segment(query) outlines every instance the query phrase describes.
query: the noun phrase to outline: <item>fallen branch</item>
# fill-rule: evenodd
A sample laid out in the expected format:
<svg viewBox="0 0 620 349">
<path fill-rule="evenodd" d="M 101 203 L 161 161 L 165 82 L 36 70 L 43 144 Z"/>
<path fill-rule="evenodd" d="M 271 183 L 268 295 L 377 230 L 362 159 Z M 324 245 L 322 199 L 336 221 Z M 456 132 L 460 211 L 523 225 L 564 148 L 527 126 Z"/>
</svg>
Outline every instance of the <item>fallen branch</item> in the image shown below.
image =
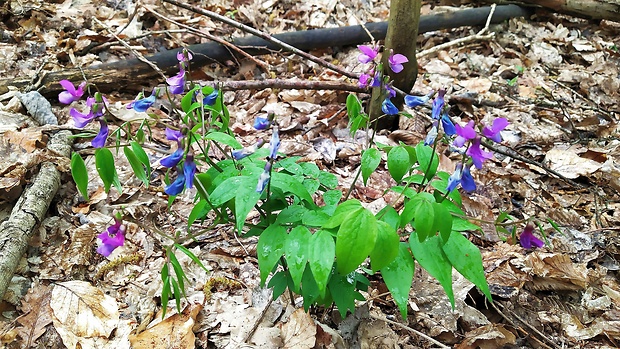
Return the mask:
<svg viewBox="0 0 620 349">
<path fill-rule="evenodd" d="M 38 81 L 37 90 L 50 97 L 62 90 L 58 82 L 64 79 L 75 81 L 82 81 L 84 76 L 92 83 L 96 84 L 101 92 L 124 90 L 138 91 L 142 89 L 142 83 L 151 82 L 158 76 L 148 65 L 135 58 L 102 64 L 82 69 L 76 68 L 44 74 L 39 78 L 24 78 L 0 80 L 0 93 L 10 85 L 22 89 L 30 85 L 32 81 Z M 353 26 L 282 33 L 272 36 L 278 40 L 305 51 L 336 46 L 351 46 L 369 41 L 367 30 L 378 40 L 385 38 L 387 22 L 369 23 L 364 26 Z M 433 15 L 421 16 L 419 29 L 420 33 L 455 27 L 484 25 L 490 12 L 490 7 L 483 7 Z M 193 66 L 202 66 L 215 62 L 223 62 L 232 58 L 230 49 L 217 43 L 207 43 L 187 47 L 194 53 Z M 283 48 L 276 44 L 255 36 L 248 36 L 232 40 L 232 44 L 242 48 L 250 55 L 266 54 Z M 176 74 L 178 63 L 176 56 L 177 49 L 159 53 L 146 58 L 167 74 Z M 498 6 L 492 19 L 492 23 L 497 23 L 516 17 L 528 16 L 530 11 L 515 5 Z"/>
<path fill-rule="evenodd" d="M 620 0 L 580 0 L 576 1 L 572 0 L 521 0 L 522 3 L 544 7 L 554 11 L 571 15 L 593 19 L 602 19 L 620 22 Z M 504 4 L 513 1 L 500 0 L 494 1 L 493 2 Z"/>
</svg>

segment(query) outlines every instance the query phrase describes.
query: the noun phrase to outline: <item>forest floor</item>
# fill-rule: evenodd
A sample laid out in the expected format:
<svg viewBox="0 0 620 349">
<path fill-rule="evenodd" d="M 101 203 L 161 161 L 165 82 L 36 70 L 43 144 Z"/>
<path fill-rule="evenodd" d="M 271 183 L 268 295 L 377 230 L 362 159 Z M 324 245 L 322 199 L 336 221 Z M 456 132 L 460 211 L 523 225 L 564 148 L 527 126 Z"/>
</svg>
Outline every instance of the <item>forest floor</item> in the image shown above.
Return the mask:
<svg viewBox="0 0 620 349">
<path fill-rule="evenodd" d="M 539 10 L 529 18 L 517 18 L 489 27 L 495 37 L 454 46 L 418 58 L 420 70 L 413 92 L 420 95 L 445 87 L 451 118 L 460 123 L 506 118 L 510 122 L 493 159 L 474 175 L 479 189 L 463 196 L 464 209 L 483 229 L 467 235 L 480 249 L 494 302 L 488 304 L 473 285 L 454 272 L 456 306 L 453 310 L 439 283 L 418 266 L 411 291 L 408 317 L 403 319 L 378 275 L 370 277 L 371 284 L 354 315 L 341 319 L 335 309 L 312 308 L 309 314 L 299 310 L 301 301 L 284 295 L 270 303 L 270 290 L 260 289 L 255 237 L 237 236 L 233 225 L 220 225 L 199 235 L 185 245 L 207 266 L 208 274 L 184 255 L 178 255 L 189 279 L 183 313 L 177 314 L 172 300 L 166 320 L 161 321 L 161 271 L 166 241 L 152 231 L 185 231 L 194 191 L 179 196 L 168 211 L 168 198 L 162 191 L 163 170 L 157 168 L 147 189 L 134 178 L 130 165 L 119 157 L 117 169 L 124 191 L 105 193 L 99 180 L 89 183 L 90 201 L 81 200 L 66 165 L 61 188 L 37 231 L 1 306 L 0 339 L 5 348 L 130 348 L 158 348 L 432 348 L 611 348 L 620 346 L 620 285 L 618 281 L 620 242 L 620 158 L 620 23 L 590 20 Z M 132 56 L 107 30 L 119 31 L 133 49 L 145 55 L 207 41 L 155 15 L 160 14 L 223 39 L 246 35 L 235 28 L 156 0 L 131 1 L 4 1 L 0 29 L 0 78 L 33 77 L 40 73 L 121 60 Z M 364 141 L 350 135 L 344 104 L 348 92 L 329 90 L 293 90 L 277 87 L 224 92 L 232 127 L 243 145 L 253 144 L 257 136 L 251 126 L 256 115 L 277 114 L 281 130 L 281 154 L 302 157 L 337 176 L 340 189 L 354 188 L 351 195 L 373 210 L 394 202 L 396 195 L 388 190 L 394 184 L 383 162 L 366 185 L 354 181 Z M 353 25 L 387 20 L 389 9 L 385 1 L 313 0 L 303 2 L 264 0 L 191 1 L 192 3 L 269 33 Z M 20 193 L 37 171 L 48 130 L 43 126 L 24 127 L 25 112 L 12 89 L 0 96 L 0 110 L 3 116 L 0 169 L 0 220 L 5 220 Z M 269 78 L 357 83 L 289 53 L 276 53 L 196 68 L 192 76 L 198 81 L 256 80 Z M 549 243 L 541 249 L 527 250 L 495 228 L 493 222 L 503 211 L 518 220 L 533 219 L 539 221 Z M 414 117 L 401 118 L 399 131 L 377 133 L 375 140 L 385 144 L 418 144 L 429 130 L 429 107 L 406 111 Z M 96 253 L 97 235 L 109 225 L 112 213 L 121 210 L 128 216 L 127 242 L 107 259 Z M 450 29 L 420 34 L 418 41 L 420 51 L 477 33 L 483 26 Z M 335 47 L 311 53 L 351 71 L 361 72 L 356 47 Z M 104 93 L 119 120 L 128 121 L 137 115 L 124 107 L 135 98 L 135 90 Z M 90 142 L 78 139 L 73 149 L 81 153 L 93 178 L 97 178 Z M 68 108 L 55 98 L 49 98 L 60 125 L 73 125 Z M 440 169 L 451 173 L 459 159 L 440 151 Z M 424 4 L 422 15 L 461 9 L 457 7 Z M 163 128 L 152 127 L 153 139 L 167 145 Z M 161 81 L 135 81 L 148 91 Z M 163 155 L 160 147 L 148 150 L 155 160 Z M 154 113 L 163 116 L 165 106 L 156 105 Z M 273 68 L 266 73 L 256 59 Z"/>
</svg>

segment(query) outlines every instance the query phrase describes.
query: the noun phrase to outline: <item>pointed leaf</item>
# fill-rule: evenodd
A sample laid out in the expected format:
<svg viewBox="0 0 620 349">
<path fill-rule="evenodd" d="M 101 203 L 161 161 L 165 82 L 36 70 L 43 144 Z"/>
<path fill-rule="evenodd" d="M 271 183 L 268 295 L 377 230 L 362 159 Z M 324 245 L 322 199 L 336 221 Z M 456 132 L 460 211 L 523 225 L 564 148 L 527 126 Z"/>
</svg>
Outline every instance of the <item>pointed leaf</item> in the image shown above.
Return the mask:
<svg viewBox="0 0 620 349">
<path fill-rule="evenodd" d="M 269 225 L 262 233 L 258 241 L 257 248 L 258 261 L 261 279 L 261 284 L 264 285 L 267 277 L 284 253 L 284 245 L 287 235 L 286 230 L 284 227 L 277 225 Z"/>
<path fill-rule="evenodd" d="M 89 200 L 87 187 L 88 185 L 88 172 L 85 165 L 84 161 L 80 155 L 77 152 L 73 152 L 71 160 L 71 173 L 73 178 L 80 193 L 84 198 L 85 200 Z"/>
<path fill-rule="evenodd" d="M 407 172 L 411 167 L 409 154 L 405 148 L 401 146 L 399 146 L 391 149 L 388 155 L 387 163 L 389 172 L 394 180 L 399 183 Z"/>
<path fill-rule="evenodd" d="M 318 287 L 321 297 L 325 296 L 326 287 L 331 273 L 335 255 L 335 244 L 334 239 L 328 231 L 323 230 L 319 230 L 311 236 L 308 246 L 308 254 L 309 266 Z"/>
<path fill-rule="evenodd" d="M 362 153 L 361 164 L 361 168 L 364 185 L 366 185 L 368 179 L 372 173 L 376 170 L 379 165 L 381 161 L 381 153 L 375 148 L 371 148 L 366 150 Z"/>
<path fill-rule="evenodd" d="M 435 221 L 435 213 L 433 203 L 426 200 L 421 200 L 419 204 L 415 213 L 415 217 L 413 222 L 413 226 L 417 234 L 420 241 L 423 241 L 434 233 L 433 229 Z"/>
<path fill-rule="evenodd" d="M 441 237 L 444 243 L 448 240 L 451 234 L 452 230 L 452 223 L 453 221 L 452 216 L 448 210 L 442 205 L 438 203 L 433 203 L 434 215 L 434 226 L 432 230 L 433 233 L 439 231 Z"/>
<path fill-rule="evenodd" d="M 110 188 L 112 184 L 116 187 L 120 194 L 122 192 L 122 188 L 120 183 L 116 169 L 112 152 L 106 148 L 100 148 L 95 151 L 95 157 L 96 167 L 99 174 L 104 184 L 104 189 L 106 193 L 109 192 Z"/>
<path fill-rule="evenodd" d="M 306 227 L 302 226 L 297 226 L 290 231 L 286 238 L 286 241 L 284 247 L 284 251 L 288 268 L 292 279 L 296 289 L 299 289 L 304 271 L 308 260 L 308 248 L 312 235 Z"/>
<path fill-rule="evenodd" d="M 326 229 L 331 229 L 337 227 L 342 224 L 343 220 L 352 212 L 362 207 L 361 203 L 357 200 L 352 199 L 344 202 L 338 205 L 334 213 L 330 219 L 322 227 Z"/>
<path fill-rule="evenodd" d="M 410 235 L 409 244 L 414 257 L 418 262 L 429 274 L 437 279 L 442 286 L 448 297 L 454 309 L 454 295 L 452 285 L 452 265 L 446 256 L 442 248 L 443 244 L 439 236 L 431 236 L 421 242 L 416 233 L 415 231 Z"/>
<path fill-rule="evenodd" d="M 413 259 L 406 243 L 399 243 L 398 254 L 396 258 L 381 270 L 382 275 L 387 287 L 399 309 L 403 318 L 406 318 L 409 295 L 413 279 L 415 267 Z"/>
<path fill-rule="evenodd" d="M 377 221 L 374 215 L 368 209 L 360 208 L 346 216 L 338 231 L 336 243 L 336 250 L 337 266 L 339 273 L 346 275 L 355 270 L 368 256 L 373 249 L 377 235 Z"/>
<path fill-rule="evenodd" d="M 383 268 L 394 260 L 399 253 L 400 238 L 395 229 L 387 223 L 381 221 L 377 221 L 377 236 L 375 244 L 370 256 L 372 270 L 375 272 Z"/>
<path fill-rule="evenodd" d="M 473 283 L 484 293 L 488 300 L 492 302 L 492 298 L 484 272 L 481 255 L 479 248 L 461 234 L 456 233 L 451 235 L 447 242 L 443 246 L 443 250 L 449 261 L 460 274 Z"/>
<path fill-rule="evenodd" d="M 148 187 L 149 181 L 144 167 L 142 163 L 138 158 L 131 148 L 127 147 L 124 147 L 123 150 L 126 157 L 131 166 L 133 171 L 137 178 L 143 182 L 146 187 Z"/>
<path fill-rule="evenodd" d="M 439 163 L 439 159 L 438 155 L 434 152 L 432 148 L 424 145 L 423 143 L 419 143 L 416 147 L 416 154 L 419 165 L 420 165 L 419 169 L 425 173 L 425 177 L 428 181 L 434 176 L 437 170 Z"/>
<path fill-rule="evenodd" d="M 240 149 L 244 147 L 232 136 L 228 134 L 221 132 L 210 132 L 203 138 L 210 140 L 216 141 L 216 142 L 227 145 L 234 149 Z"/>
<path fill-rule="evenodd" d="M 149 177 L 151 173 L 150 159 L 140 144 L 134 141 L 131 141 L 130 144 L 133 151 L 136 156 L 139 160 L 146 168 L 146 172 Z"/>
</svg>

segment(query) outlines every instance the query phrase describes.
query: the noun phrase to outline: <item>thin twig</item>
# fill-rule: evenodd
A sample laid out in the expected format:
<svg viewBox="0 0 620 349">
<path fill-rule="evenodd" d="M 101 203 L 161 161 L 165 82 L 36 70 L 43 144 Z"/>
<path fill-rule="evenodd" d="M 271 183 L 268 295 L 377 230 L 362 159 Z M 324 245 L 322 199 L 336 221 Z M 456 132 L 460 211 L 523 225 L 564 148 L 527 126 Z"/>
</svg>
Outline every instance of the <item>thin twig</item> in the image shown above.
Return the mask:
<svg viewBox="0 0 620 349">
<path fill-rule="evenodd" d="M 431 337 L 410 327 L 407 326 L 394 321 L 392 321 L 382 317 L 376 315 L 370 314 L 370 317 L 374 319 L 383 321 L 390 324 L 400 327 L 413 333 L 419 336 L 424 338 L 429 341 L 443 349 L 450 349 L 450 347 L 445 345 Z"/>
<path fill-rule="evenodd" d="M 195 35 L 203 37 L 216 42 L 228 48 L 237 52 L 243 56 L 251 60 L 262 68 L 267 72 L 270 70 L 270 65 L 252 56 L 235 45 L 227 41 L 213 35 L 207 32 L 203 32 L 185 24 L 178 22 L 159 13 L 151 8 L 147 6 L 143 6 L 147 11 L 164 20 L 174 24 L 187 30 Z"/>
<path fill-rule="evenodd" d="M 515 313 L 508 309 L 500 303 L 496 302 L 498 305 L 502 307 L 502 309 L 510 313 L 510 315 L 514 317 L 526 326 L 531 330 L 533 331 L 539 336 L 544 339 L 547 343 L 551 344 L 554 348 L 559 349 L 561 349 L 561 347 L 548 338 L 541 332 L 538 329 L 531 325 L 522 318 Z M 499 313 L 499 310 L 494 306 L 494 307 Z M 501 314 L 504 316 L 506 315 Z"/>
<path fill-rule="evenodd" d="M 98 24 L 105 28 L 111 35 L 115 37 L 115 39 L 136 56 L 137 59 L 145 63 L 160 75 L 163 78 L 164 82 L 167 78 L 163 71 L 153 63 L 145 58 L 142 54 L 138 52 L 134 49 L 127 43 L 119 37 L 113 32 L 111 28 L 110 28 L 95 17 L 93 15 L 92 19 Z"/>
<path fill-rule="evenodd" d="M 261 38 L 297 55 L 350 78 L 357 79 L 359 78 L 359 74 L 349 72 L 342 68 L 301 50 L 278 39 L 277 39 L 266 33 L 255 29 L 224 16 L 222 16 L 214 12 L 206 10 L 193 6 L 174 0 L 165 0 L 163 1 L 199 14 L 204 15 L 212 19 L 225 23 L 243 31 Z"/>
<path fill-rule="evenodd" d="M 242 343 L 247 343 L 252 337 L 256 331 L 258 327 L 264 318 L 267 312 L 273 301 L 273 297 L 270 296 L 267 304 L 261 312 L 261 313 L 257 320 L 254 324 L 251 330 L 247 333 L 245 337 L 243 338 Z"/>
<path fill-rule="evenodd" d="M 474 41 L 491 40 L 495 35 L 495 33 L 484 34 L 488 31 L 491 20 L 496 8 L 496 4 L 492 4 L 491 7 L 490 12 L 485 25 L 478 33 L 461 38 L 445 43 L 435 46 L 427 50 L 422 51 L 416 54 L 416 58 L 420 58 L 424 56 L 432 54 L 445 49 L 449 47 L 456 46 L 466 43 Z"/>
<path fill-rule="evenodd" d="M 225 91 L 246 90 L 259 90 L 269 88 L 291 89 L 308 90 L 332 90 L 356 92 L 360 93 L 367 92 L 367 90 L 356 85 L 338 81 L 317 81 L 301 80 L 279 79 L 266 79 L 264 80 L 223 81 L 211 82 L 206 82 L 206 84 L 215 88 L 220 88 Z"/>
</svg>

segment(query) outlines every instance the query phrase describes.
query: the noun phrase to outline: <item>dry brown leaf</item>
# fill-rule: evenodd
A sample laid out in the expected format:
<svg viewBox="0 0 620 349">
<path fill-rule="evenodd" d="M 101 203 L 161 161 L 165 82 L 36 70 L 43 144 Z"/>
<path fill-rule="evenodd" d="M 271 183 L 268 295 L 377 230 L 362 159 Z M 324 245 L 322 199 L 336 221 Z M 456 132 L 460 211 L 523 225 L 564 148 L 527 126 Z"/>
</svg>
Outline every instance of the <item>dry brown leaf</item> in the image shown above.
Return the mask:
<svg viewBox="0 0 620 349">
<path fill-rule="evenodd" d="M 154 326 L 137 335 L 130 335 L 129 339 L 131 343 L 131 347 L 135 349 L 151 349 L 186 348 L 191 349 L 195 348 L 195 336 L 193 329 L 197 314 L 203 309 L 202 305 L 198 304 L 191 304 L 180 314 L 175 314 L 158 323 Z"/>
<path fill-rule="evenodd" d="M 568 255 L 562 254 L 545 253 L 537 251 L 526 256 L 525 264 L 530 268 L 529 272 L 535 276 L 534 280 L 531 283 L 532 288 L 536 290 L 573 290 L 584 289 L 589 283 L 589 279 L 585 263 L 573 263 Z"/>
<path fill-rule="evenodd" d="M 23 326 L 17 328 L 17 332 L 24 344 L 24 347 L 29 348 L 39 337 L 45 333 L 46 326 L 52 323 L 53 319 L 52 312 L 50 305 L 51 291 L 50 287 L 46 285 L 36 284 L 31 288 L 22 301 L 22 312 L 25 313 L 16 320 Z"/>
<path fill-rule="evenodd" d="M 490 324 L 478 328 L 465 334 L 465 339 L 455 348 L 460 349 L 493 349 L 500 348 L 506 345 L 513 345 L 516 343 L 516 339 L 515 335 L 506 329 L 502 325 Z"/>
<path fill-rule="evenodd" d="M 284 343 L 283 348 L 290 349 L 309 349 L 314 347 L 316 340 L 316 336 L 317 330 L 314 322 L 310 315 L 301 308 L 294 311 L 291 315 L 288 322 L 281 326 L 283 343 Z"/>
<path fill-rule="evenodd" d="M 84 281 L 70 281 L 56 284 L 52 291 L 50 305 L 53 311 L 53 320 L 54 326 L 67 348 L 71 349 L 76 348 L 78 344 L 82 347 L 93 347 L 93 342 L 98 343 L 109 337 L 111 333 L 117 326 L 119 319 L 118 306 L 115 299 L 105 294 L 99 289 Z"/>
<path fill-rule="evenodd" d="M 42 133 L 40 128 L 28 128 L 19 131 L 15 131 L 9 130 L 4 133 L 4 138 L 10 143 L 16 147 L 21 148 L 31 153 L 38 149 L 46 147 L 48 137 Z"/>
<path fill-rule="evenodd" d="M 564 176 L 573 179 L 582 176 L 586 176 L 590 175 L 601 168 L 604 164 L 599 162 L 579 156 L 577 152 L 582 152 L 586 149 L 579 149 L 579 146 L 558 145 L 547 152 L 544 162 L 547 163 L 550 168 L 558 172 Z"/>
</svg>

